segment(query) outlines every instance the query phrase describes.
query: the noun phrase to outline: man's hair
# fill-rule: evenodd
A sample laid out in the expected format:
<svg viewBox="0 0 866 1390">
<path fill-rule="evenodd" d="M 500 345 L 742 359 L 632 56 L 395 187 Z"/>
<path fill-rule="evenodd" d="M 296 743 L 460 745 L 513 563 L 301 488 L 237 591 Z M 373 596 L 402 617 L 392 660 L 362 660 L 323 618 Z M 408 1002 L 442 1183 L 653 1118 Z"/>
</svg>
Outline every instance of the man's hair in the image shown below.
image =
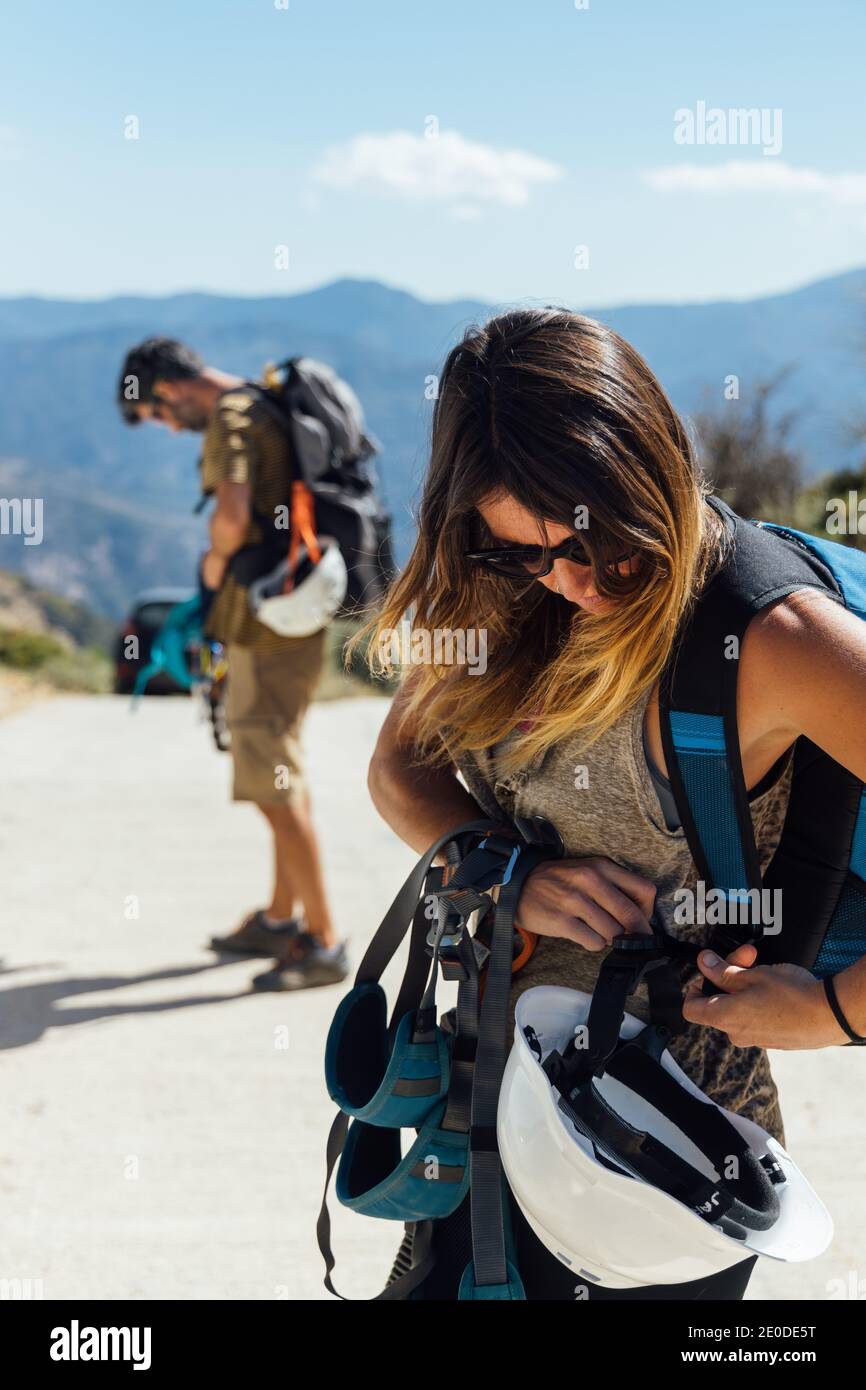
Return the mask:
<svg viewBox="0 0 866 1390">
<path fill-rule="evenodd" d="M 153 402 L 155 384 L 160 381 L 195 379 L 204 369 L 204 361 L 195 351 L 180 341 L 165 337 L 154 337 L 145 340 L 128 352 L 124 361 L 118 385 L 118 405 L 127 424 L 134 425 L 139 423 L 138 405 Z"/>
</svg>

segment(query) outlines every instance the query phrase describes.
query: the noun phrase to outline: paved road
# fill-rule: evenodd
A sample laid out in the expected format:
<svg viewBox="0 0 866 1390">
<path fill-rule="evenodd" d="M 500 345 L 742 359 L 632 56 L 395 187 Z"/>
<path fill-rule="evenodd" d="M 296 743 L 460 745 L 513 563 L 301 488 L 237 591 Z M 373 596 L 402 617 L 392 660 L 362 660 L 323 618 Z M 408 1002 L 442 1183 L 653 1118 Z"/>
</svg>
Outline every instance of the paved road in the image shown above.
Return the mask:
<svg viewBox="0 0 866 1390">
<path fill-rule="evenodd" d="M 320 1076 L 323 1038 L 342 988 L 289 996 L 252 996 L 247 985 L 257 963 L 217 964 L 202 943 L 260 901 L 269 859 L 255 811 L 226 801 L 227 760 L 215 753 L 188 700 L 148 700 L 132 718 L 124 700 L 64 696 L 0 720 L 0 860 L 3 894 L 0 1030 L 0 1279 L 40 1279 L 45 1298 L 325 1298 L 313 1229 L 321 1193 L 324 1138 L 333 1112 Z M 866 1279 L 866 1192 L 862 1180 L 866 1103 L 862 1054 L 852 1050 L 777 1057 L 790 1144 L 836 1214 L 838 1235 L 829 1256 L 808 1266 L 780 1269 L 766 1264 L 751 1286 L 754 1296 L 826 1298 L 829 1281 Z M 309 748 L 328 874 L 339 923 L 351 942 L 355 961 L 412 858 L 369 810 L 363 768 L 386 707 L 383 701 L 361 699 L 315 705 L 309 720 Z M 341 1286 L 358 1297 L 381 1287 L 398 1234 L 393 1227 L 337 1212 L 336 1238 Z"/>
</svg>

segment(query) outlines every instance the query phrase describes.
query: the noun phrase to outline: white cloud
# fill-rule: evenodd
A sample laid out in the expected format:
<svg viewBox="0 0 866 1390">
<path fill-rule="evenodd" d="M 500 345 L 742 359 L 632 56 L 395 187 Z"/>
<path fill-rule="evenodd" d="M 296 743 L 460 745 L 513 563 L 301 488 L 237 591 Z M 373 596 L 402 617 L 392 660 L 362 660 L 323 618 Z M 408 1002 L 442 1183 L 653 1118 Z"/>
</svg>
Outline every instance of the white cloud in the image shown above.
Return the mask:
<svg viewBox="0 0 866 1390">
<path fill-rule="evenodd" d="M 389 194 L 412 203 L 438 203 L 459 219 L 476 218 L 483 206 L 519 207 L 527 204 L 532 186 L 561 179 L 563 170 L 551 162 L 519 150 L 501 150 L 468 140 L 456 131 L 443 131 L 429 137 L 404 130 L 381 134 L 359 134 L 343 144 L 328 148 L 312 175 L 319 184 L 338 189 L 360 188 Z"/>
<path fill-rule="evenodd" d="M 846 173 L 826 174 L 814 169 L 794 167 L 783 162 L 757 161 L 732 161 L 716 166 L 689 164 L 674 165 L 644 171 L 641 176 L 643 182 L 658 192 L 737 193 L 765 193 L 783 196 L 820 196 L 839 204 L 852 205 L 866 205 L 866 173 Z"/>
</svg>

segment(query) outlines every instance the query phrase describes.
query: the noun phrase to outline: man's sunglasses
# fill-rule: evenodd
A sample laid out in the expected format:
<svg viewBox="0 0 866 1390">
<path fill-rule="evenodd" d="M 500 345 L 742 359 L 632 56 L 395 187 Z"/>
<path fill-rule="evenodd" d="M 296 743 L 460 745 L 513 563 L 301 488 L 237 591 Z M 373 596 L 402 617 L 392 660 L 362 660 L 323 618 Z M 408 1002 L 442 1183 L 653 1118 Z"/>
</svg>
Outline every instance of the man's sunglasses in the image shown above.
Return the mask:
<svg viewBox="0 0 866 1390">
<path fill-rule="evenodd" d="M 150 410 L 150 420 L 164 420 L 173 418 L 173 413 L 170 404 L 160 397 L 152 396 L 147 403 Z"/>
<path fill-rule="evenodd" d="M 538 545 L 513 545 L 508 547 L 464 552 L 464 558 L 502 576 L 524 579 L 528 576 L 534 579 L 544 577 L 551 573 L 554 564 L 557 559 L 566 559 L 574 563 L 586 566 L 591 565 L 591 559 L 582 541 L 574 536 L 551 548 Z M 620 564 L 631 557 L 626 553 L 611 562 L 611 566 Z"/>
</svg>

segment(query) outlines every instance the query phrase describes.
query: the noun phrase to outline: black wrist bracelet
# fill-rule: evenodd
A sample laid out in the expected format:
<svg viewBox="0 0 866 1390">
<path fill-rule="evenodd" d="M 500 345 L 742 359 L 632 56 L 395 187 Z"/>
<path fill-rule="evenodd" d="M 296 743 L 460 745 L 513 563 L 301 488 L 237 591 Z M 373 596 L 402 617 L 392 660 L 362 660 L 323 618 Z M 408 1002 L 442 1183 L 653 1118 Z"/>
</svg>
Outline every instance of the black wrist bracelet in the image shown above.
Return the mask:
<svg viewBox="0 0 866 1390">
<path fill-rule="evenodd" d="M 839 1003 L 837 996 L 833 976 L 826 976 L 823 980 L 825 995 L 836 1020 L 852 1042 L 859 1043 L 866 1042 L 866 1037 L 859 1035 L 851 1028 Z"/>
</svg>

